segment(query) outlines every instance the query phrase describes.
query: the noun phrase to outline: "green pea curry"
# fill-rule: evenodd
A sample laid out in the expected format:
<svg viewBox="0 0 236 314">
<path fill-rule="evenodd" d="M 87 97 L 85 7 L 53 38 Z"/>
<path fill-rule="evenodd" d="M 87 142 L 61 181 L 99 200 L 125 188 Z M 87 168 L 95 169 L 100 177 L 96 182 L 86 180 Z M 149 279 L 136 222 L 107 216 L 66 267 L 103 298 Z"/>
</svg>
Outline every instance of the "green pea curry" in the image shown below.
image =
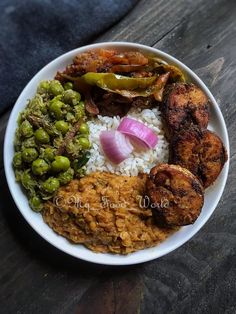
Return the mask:
<svg viewBox="0 0 236 314">
<path fill-rule="evenodd" d="M 17 181 L 21 183 L 27 194 L 30 206 L 33 210 L 38 211 L 42 210 L 43 201 L 51 198 L 60 186 L 67 184 L 74 178 L 79 177 L 83 174 L 85 165 L 89 158 L 89 150 L 90 146 L 89 137 L 89 129 L 86 123 L 86 117 L 84 103 L 79 92 L 73 90 L 73 84 L 70 82 L 63 84 L 56 80 L 50 80 L 40 82 L 35 97 L 30 100 L 25 108 L 20 114 L 18 120 L 18 126 L 15 137 L 15 154 L 13 160 L 13 165 Z"/>
</svg>

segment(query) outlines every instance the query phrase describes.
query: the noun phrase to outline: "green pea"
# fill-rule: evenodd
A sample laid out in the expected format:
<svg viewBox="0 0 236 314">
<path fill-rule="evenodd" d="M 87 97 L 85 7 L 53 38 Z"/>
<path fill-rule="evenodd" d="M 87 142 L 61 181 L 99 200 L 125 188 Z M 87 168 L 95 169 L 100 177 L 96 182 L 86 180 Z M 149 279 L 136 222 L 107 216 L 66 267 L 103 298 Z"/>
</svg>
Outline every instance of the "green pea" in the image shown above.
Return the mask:
<svg viewBox="0 0 236 314">
<path fill-rule="evenodd" d="M 41 81 L 38 86 L 37 91 L 39 94 L 43 94 L 47 92 L 49 89 L 50 85 L 49 81 Z"/>
<path fill-rule="evenodd" d="M 85 134 L 89 134 L 89 128 L 87 124 L 86 123 L 82 123 L 80 126 L 79 131 L 80 133 Z"/>
<path fill-rule="evenodd" d="M 43 155 L 45 159 L 49 161 L 53 161 L 55 156 L 55 149 L 51 147 L 47 147 L 44 151 L 44 154 Z"/>
<path fill-rule="evenodd" d="M 41 211 L 43 208 L 43 206 L 41 198 L 37 196 L 34 196 L 29 199 L 29 204 L 32 209 L 37 212 Z"/>
<path fill-rule="evenodd" d="M 32 170 L 35 175 L 37 175 L 41 176 L 46 173 L 49 169 L 49 165 L 48 164 L 44 159 L 39 158 L 35 160 L 34 160 L 32 164 Z"/>
<path fill-rule="evenodd" d="M 20 126 L 20 132 L 23 137 L 27 138 L 32 136 L 33 134 L 33 128 L 29 121 L 27 120 L 25 120 L 25 122 L 24 120 Z"/>
<path fill-rule="evenodd" d="M 34 191 L 34 187 L 36 186 L 36 182 L 31 175 L 29 170 L 25 170 L 22 174 L 21 178 L 21 182 L 25 189 L 27 189 L 29 191 Z"/>
<path fill-rule="evenodd" d="M 34 148 L 25 148 L 24 150 L 23 148 L 22 155 L 22 159 L 26 162 L 30 163 L 32 162 L 38 157 L 38 153 L 36 149 Z"/>
<path fill-rule="evenodd" d="M 42 185 L 43 190 L 48 193 L 51 194 L 55 192 L 60 186 L 60 183 L 58 179 L 54 177 L 51 177 L 47 179 Z"/>
<path fill-rule="evenodd" d="M 83 149 L 89 149 L 90 147 L 90 143 L 88 139 L 89 138 L 82 137 L 80 138 L 79 139 L 79 143 Z"/>
<path fill-rule="evenodd" d="M 36 130 L 34 134 L 37 141 L 40 143 L 44 144 L 49 143 L 50 139 L 50 137 L 46 131 L 42 128 L 40 128 Z"/>
<path fill-rule="evenodd" d="M 64 84 L 64 90 L 74 89 L 73 88 L 73 83 L 72 82 L 68 82 Z"/>
<path fill-rule="evenodd" d="M 62 133 L 62 134 L 66 134 L 69 129 L 69 124 L 63 120 L 60 120 L 56 122 L 55 125 L 56 129 Z"/>
<path fill-rule="evenodd" d="M 54 115 L 57 120 L 61 120 L 59 119 L 63 118 L 63 114 L 62 109 L 64 105 L 64 103 L 58 100 L 53 100 L 55 101 L 52 101 L 49 108 L 50 112 Z"/>
<path fill-rule="evenodd" d="M 56 80 L 52 80 L 51 82 L 50 80 L 50 84 L 49 89 L 50 93 L 56 96 L 62 94 L 64 91 L 63 87 L 60 82 Z"/>
<path fill-rule="evenodd" d="M 74 174 L 74 170 L 71 168 L 70 167 L 67 171 L 63 172 L 61 172 L 58 176 L 58 180 L 59 180 L 61 185 L 64 185 L 69 183 L 73 178 Z"/>
<path fill-rule="evenodd" d="M 63 156 L 56 156 L 54 161 L 52 163 L 52 171 L 56 172 L 65 171 L 70 167 L 70 161 L 67 157 Z"/>
<path fill-rule="evenodd" d="M 16 168 L 21 168 L 22 164 L 22 156 L 21 152 L 18 152 L 14 154 L 13 161 L 13 166 Z"/>
<path fill-rule="evenodd" d="M 64 99 L 65 103 L 67 103 L 71 105 L 75 105 L 79 103 L 81 99 L 81 97 L 80 93 L 77 92 L 71 89 L 69 89 L 64 92 L 63 101 Z"/>
</svg>

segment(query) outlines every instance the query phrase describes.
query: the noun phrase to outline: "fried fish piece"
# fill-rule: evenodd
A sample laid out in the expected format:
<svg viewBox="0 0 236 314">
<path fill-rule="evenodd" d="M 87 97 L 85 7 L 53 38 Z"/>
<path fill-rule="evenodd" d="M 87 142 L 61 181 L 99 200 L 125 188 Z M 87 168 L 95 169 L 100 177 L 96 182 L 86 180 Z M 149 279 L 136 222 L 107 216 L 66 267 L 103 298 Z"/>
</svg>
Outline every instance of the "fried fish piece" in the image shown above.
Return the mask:
<svg viewBox="0 0 236 314">
<path fill-rule="evenodd" d="M 166 136 L 168 139 L 174 134 L 187 126 L 192 125 L 190 124 L 196 125 L 203 129 L 207 128 L 208 123 L 209 119 L 209 101 L 207 97 L 200 88 L 193 84 L 181 83 L 175 83 L 170 85 L 166 88 L 164 96 L 164 100 L 160 108 L 162 116 L 166 131 Z"/>
<path fill-rule="evenodd" d="M 199 180 L 188 170 L 177 165 L 167 164 L 160 164 L 151 169 L 146 185 L 146 192 L 149 199 L 153 214 L 157 224 L 165 226 L 180 226 L 194 223 L 201 211 L 204 201 L 204 190 Z"/>
<path fill-rule="evenodd" d="M 212 132 L 208 130 L 201 130 L 196 127 L 190 127 L 189 129 L 183 130 L 175 134 L 170 143 L 170 147 L 169 162 L 175 164 L 179 165 L 186 168 L 199 178 L 204 188 L 208 187 L 216 180 L 220 173 L 224 165 L 227 160 L 227 153 L 225 148 L 219 136 Z"/>
</svg>

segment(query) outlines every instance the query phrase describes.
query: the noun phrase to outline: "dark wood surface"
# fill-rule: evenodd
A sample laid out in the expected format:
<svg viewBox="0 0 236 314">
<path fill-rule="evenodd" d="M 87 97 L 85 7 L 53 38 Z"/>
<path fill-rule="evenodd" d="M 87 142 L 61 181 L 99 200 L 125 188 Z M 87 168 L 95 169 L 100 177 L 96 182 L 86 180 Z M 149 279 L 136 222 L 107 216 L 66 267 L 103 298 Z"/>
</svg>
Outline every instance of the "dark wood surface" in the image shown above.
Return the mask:
<svg viewBox="0 0 236 314">
<path fill-rule="evenodd" d="M 109 313 L 214 313 L 236 313 L 236 171 L 236 113 L 235 102 L 236 78 L 236 0 L 216 0 L 204 1 L 196 0 L 142 1 L 119 23 L 95 40 L 99 42 L 104 41 L 122 40 L 138 42 L 159 48 L 181 60 L 198 73 L 202 80 L 207 84 L 218 101 L 226 122 L 230 138 L 231 151 L 229 176 L 223 196 L 212 217 L 193 239 L 177 250 L 164 257 L 151 262 L 135 266 L 119 267 L 100 266 L 83 262 L 66 255 L 51 246 L 38 236 L 28 225 L 17 210 L 9 193 L 5 179 L 1 155 L 0 207 L 0 313 Z M 9 114 L 7 112 L 0 120 L 1 152 L 4 133 Z"/>
</svg>

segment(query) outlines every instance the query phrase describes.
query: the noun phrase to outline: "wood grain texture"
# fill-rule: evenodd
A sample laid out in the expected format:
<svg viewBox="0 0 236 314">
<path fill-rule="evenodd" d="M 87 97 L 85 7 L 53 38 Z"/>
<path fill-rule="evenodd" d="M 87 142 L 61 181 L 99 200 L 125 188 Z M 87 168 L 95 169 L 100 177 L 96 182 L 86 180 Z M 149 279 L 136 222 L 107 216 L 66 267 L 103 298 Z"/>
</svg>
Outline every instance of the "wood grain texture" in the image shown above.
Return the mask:
<svg viewBox="0 0 236 314">
<path fill-rule="evenodd" d="M 8 191 L 3 170 L 0 174 L 0 295 L 1 313 L 109 313 L 156 313 L 207 314 L 236 313 L 236 141 L 235 123 L 236 119 L 236 102 L 235 98 L 236 76 L 236 2 L 232 0 L 190 1 L 159 1 L 152 0 L 140 2 L 121 22 L 101 36 L 96 41 L 124 40 L 139 42 L 159 48 L 178 58 L 199 74 L 203 81 L 207 84 L 218 101 L 227 124 L 231 144 L 230 170 L 227 184 L 222 198 L 212 217 L 195 237 L 179 249 L 164 257 L 145 264 L 120 268 L 94 265 L 77 260 L 56 250 L 37 235 L 27 224 L 17 210 Z M 4 130 L 8 115 L 1 119 L 0 130 L 0 140 L 2 144 Z"/>
<path fill-rule="evenodd" d="M 200 4 L 205 2 L 201 0 L 194 1 L 190 0 L 177 0 L 179 1 L 171 0 L 168 1 L 164 0 L 147 0 L 145 1 L 140 1 L 132 12 L 128 16 L 106 33 L 99 37 L 96 41 L 100 42 L 103 41 L 129 41 L 136 42 L 152 46 L 159 40 L 164 37 L 174 29 L 178 25 L 190 17 L 193 12 L 197 10 Z M 204 7 L 208 7 L 205 4 Z"/>
</svg>

